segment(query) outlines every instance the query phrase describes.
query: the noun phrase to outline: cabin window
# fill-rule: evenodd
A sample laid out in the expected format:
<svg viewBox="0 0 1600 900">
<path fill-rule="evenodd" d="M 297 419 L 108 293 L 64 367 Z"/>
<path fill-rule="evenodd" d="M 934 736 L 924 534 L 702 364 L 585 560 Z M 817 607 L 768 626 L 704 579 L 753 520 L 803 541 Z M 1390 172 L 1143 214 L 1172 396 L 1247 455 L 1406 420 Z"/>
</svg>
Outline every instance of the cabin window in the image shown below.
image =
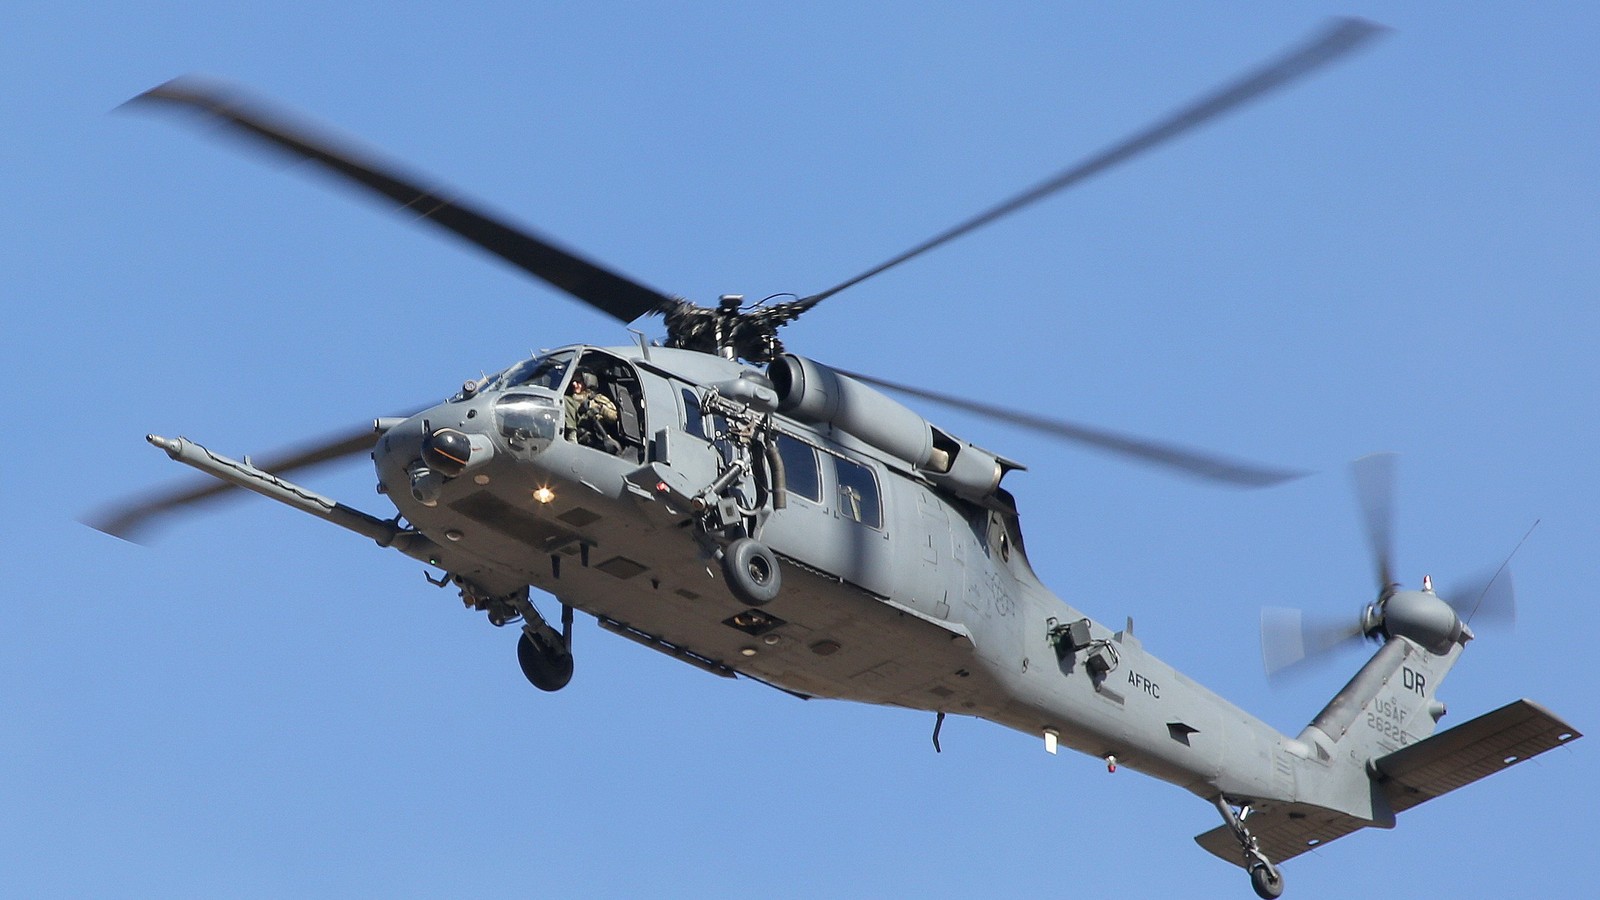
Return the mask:
<svg viewBox="0 0 1600 900">
<path fill-rule="evenodd" d="M 877 483 L 870 467 L 839 457 L 834 457 L 835 464 L 838 510 L 840 515 L 876 529 L 882 529 L 882 505 Z"/>
<path fill-rule="evenodd" d="M 705 418 L 700 401 L 696 393 L 691 388 L 682 388 L 680 393 L 684 410 L 684 426 L 686 432 L 696 437 L 706 440 L 710 439 L 705 426 Z"/>
<path fill-rule="evenodd" d="M 713 414 L 708 416 L 705 412 L 699 395 L 692 388 L 681 388 L 680 394 L 684 412 L 684 427 L 686 432 L 696 437 L 709 441 L 717 441 L 718 435 L 727 432 L 727 420 L 721 415 Z"/>
<path fill-rule="evenodd" d="M 779 433 L 776 440 L 777 450 L 784 468 L 786 487 L 788 494 L 819 503 L 823 500 L 820 473 L 816 450 L 811 446 L 788 435 Z"/>
</svg>

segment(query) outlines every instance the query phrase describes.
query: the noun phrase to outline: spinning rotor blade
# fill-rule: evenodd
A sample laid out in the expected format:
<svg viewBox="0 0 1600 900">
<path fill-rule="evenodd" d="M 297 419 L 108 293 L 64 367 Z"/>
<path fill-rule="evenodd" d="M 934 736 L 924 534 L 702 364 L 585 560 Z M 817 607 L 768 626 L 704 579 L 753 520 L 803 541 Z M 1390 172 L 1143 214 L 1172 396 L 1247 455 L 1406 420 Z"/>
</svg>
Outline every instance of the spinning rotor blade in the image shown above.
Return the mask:
<svg viewBox="0 0 1600 900">
<path fill-rule="evenodd" d="M 1392 543 L 1393 501 L 1396 454 L 1382 453 L 1359 458 L 1352 466 L 1356 490 L 1380 582 L 1380 596 L 1353 620 L 1307 622 L 1300 610 L 1273 608 L 1262 609 L 1261 625 L 1262 657 L 1269 679 L 1307 663 L 1365 635 L 1391 636 L 1397 624 L 1403 636 L 1415 636 L 1418 621 L 1425 636 L 1436 627 L 1426 620 L 1438 618 L 1425 606 L 1417 607 L 1417 595 L 1394 594 Z M 1508 628 L 1515 625 L 1515 594 L 1508 563 L 1538 524 L 1537 520 L 1499 567 L 1462 582 L 1455 589 L 1437 591 L 1437 597 L 1450 607 L 1461 624 Z M 1396 596 L 1405 599 L 1398 623 L 1390 619 Z M 1431 579 L 1424 576 L 1422 590 L 1429 592 Z M 1456 640 L 1453 622 L 1446 634 Z M 1424 636 L 1424 646 L 1434 638 Z"/>
<path fill-rule="evenodd" d="M 1206 480 L 1242 487 L 1266 487 L 1304 476 L 1305 472 L 1265 467 L 1156 441 L 1138 438 L 1020 411 L 1002 408 L 842 370 L 835 370 L 853 379 L 885 389 L 975 414 L 1059 439 Z"/>
<path fill-rule="evenodd" d="M 377 160 L 261 104 L 241 98 L 227 89 L 189 77 L 167 82 L 130 100 L 129 104 L 171 103 L 196 110 L 284 152 L 320 165 L 355 184 L 384 197 L 423 220 L 451 232 L 574 297 L 626 323 L 648 313 L 665 309 L 672 299 L 459 198 L 445 188 L 425 186 L 422 180 Z"/>
<path fill-rule="evenodd" d="M 1264 665 L 1269 678 L 1277 678 L 1310 663 L 1333 654 L 1343 647 L 1360 643 L 1364 636 L 1361 620 L 1307 620 L 1303 612 L 1297 609 L 1269 607 L 1261 611 L 1261 646 Z"/>
<path fill-rule="evenodd" d="M 1536 519 L 1507 557 L 1495 571 L 1481 576 L 1466 587 L 1450 591 L 1445 599 L 1455 610 L 1463 622 L 1469 625 L 1474 621 L 1497 628 L 1511 629 L 1515 627 L 1516 610 L 1515 593 L 1508 564 L 1539 525 Z"/>
<path fill-rule="evenodd" d="M 100 531 L 131 542 L 139 542 L 163 517 L 216 502 L 229 496 L 241 496 L 247 492 L 233 485 L 210 478 L 191 482 L 189 486 L 150 494 L 125 504 L 103 510 L 86 520 L 86 524 Z M 370 423 L 364 427 L 329 436 L 323 439 L 286 449 L 255 465 L 262 470 L 280 475 L 311 468 L 369 451 L 379 437 Z"/>
<path fill-rule="evenodd" d="M 1380 595 L 1386 593 L 1394 583 L 1392 562 L 1392 527 L 1396 453 L 1378 453 L 1359 458 L 1352 466 L 1352 474 L 1365 528 L 1376 566 Z"/>
<path fill-rule="evenodd" d="M 1184 133 L 1314 71 L 1361 46 L 1382 31 L 1384 27 L 1358 19 L 1335 19 L 1308 43 L 1206 95 L 1121 142 L 1107 148 L 1014 197 L 959 224 L 862 273 L 799 302 L 807 308 L 880 273 L 1030 205 L 1175 138 Z"/>
<path fill-rule="evenodd" d="M 1516 615 L 1515 592 L 1510 570 L 1506 565 L 1492 572 L 1486 573 L 1441 596 L 1455 611 L 1464 623 L 1509 630 L 1514 628 Z"/>
</svg>

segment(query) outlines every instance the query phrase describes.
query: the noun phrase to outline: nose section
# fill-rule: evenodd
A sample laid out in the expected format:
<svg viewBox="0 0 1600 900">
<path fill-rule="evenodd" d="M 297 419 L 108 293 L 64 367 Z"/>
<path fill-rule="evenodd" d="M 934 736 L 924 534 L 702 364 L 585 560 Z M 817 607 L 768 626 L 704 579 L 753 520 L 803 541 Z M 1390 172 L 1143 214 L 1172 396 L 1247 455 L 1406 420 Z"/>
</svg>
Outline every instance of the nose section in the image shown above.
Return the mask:
<svg viewBox="0 0 1600 900">
<path fill-rule="evenodd" d="M 383 433 L 372 454 L 378 476 L 380 491 L 390 495 L 398 504 L 401 496 L 407 494 L 426 507 L 436 505 L 444 480 L 444 475 L 430 469 L 423 459 L 423 449 L 432 430 L 431 422 L 444 410 L 436 407 L 403 419 L 378 420 L 374 426 Z"/>
<path fill-rule="evenodd" d="M 493 417 L 488 403 L 473 398 L 436 406 L 405 419 L 380 419 L 374 425 L 383 435 L 374 449 L 373 457 L 382 490 L 392 496 L 406 494 L 426 508 L 437 505 L 449 481 L 488 464 L 495 457 L 495 445 L 489 434 Z"/>
<path fill-rule="evenodd" d="M 404 419 L 379 419 L 374 425 L 383 435 L 372 453 L 382 490 L 398 502 L 407 496 L 424 507 L 433 507 L 449 494 L 451 481 L 483 469 L 497 459 L 528 462 L 549 446 L 559 435 L 564 414 L 561 398 L 548 391 L 520 388 L 459 397 Z"/>
</svg>

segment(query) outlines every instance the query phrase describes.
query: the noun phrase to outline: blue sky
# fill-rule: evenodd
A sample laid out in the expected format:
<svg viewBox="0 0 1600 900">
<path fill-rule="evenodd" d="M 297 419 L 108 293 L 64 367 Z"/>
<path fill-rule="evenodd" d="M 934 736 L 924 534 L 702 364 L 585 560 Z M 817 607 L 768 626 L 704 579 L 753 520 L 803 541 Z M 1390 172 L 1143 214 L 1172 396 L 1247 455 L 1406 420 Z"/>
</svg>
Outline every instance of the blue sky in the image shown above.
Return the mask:
<svg viewBox="0 0 1600 900">
<path fill-rule="evenodd" d="M 256 453 L 435 399 L 542 346 L 627 340 L 615 323 L 366 201 L 170 116 L 110 111 L 128 97 L 183 72 L 221 76 L 283 102 L 660 289 L 697 298 L 813 291 L 855 273 L 1112 141 L 1304 36 L 1331 14 L 1365 14 L 1396 29 L 1365 53 L 1146 158 L 828 301 L 785 335 L 793 350 L 851 369 L 1320 473 L 1265 493 L 1217 490 L 1071 450 L 961 415 L 928 411 L 944 427 L 1030 465 L 1012 478 L 1034 562 L 1047 584 L 1106 623 L 1133 616 L 1147 648 L 1281 729 L 1295 733 L 1360 663 L 1357 654 L 1278 691 L 1261 676 L 1255 627 L 1262 604 L 1354 611 L 1374 590 L 1344 467 L 1375 449 L 1401 452 L 1397 568 L 1408 583 L 1496 565 L 1536 519 L 1542 523 L 1515 559 L 1520 625 L 1474 643 L 1441 692 L 1456 723 L 1525 695 L 1594 731 L 1600 362 L 1600 14 L 1585 4 L 1336 7 L 1322 4 L 1053 4 L 945 4 L 414 4 L 9 4 L 0 14 L 0 162 L 13 214 L 3 229 L 10 449 L 0 467 L 8 564 L 0 650 L 0 874 L 16 895 L 1040 896 L 1249 895 L 1242 875 L 1192 844 L 1216 813 L 1179 790 L 969 719 L 949 721 L 936 757 L 927 715 L 790 698 L 751 682 L 727 683 L 579 623 L 577 678 L 557 696 L 532 691 L 515 668 L 513 640 L 426 583 L 415 563 L 261 500 L 171 526 L 152 547 L 125 545 L 76 522 L 97 505 L 184 475 L 142 436 L 181 433 L 230 454 Z M 1587 889 L 1598 778 L 1585 740 L 1288 864 L 1289 897 L 1558 894 Z M 360 463 L 307 480 L 371 512 L 388 511 Z"/>
</svg>

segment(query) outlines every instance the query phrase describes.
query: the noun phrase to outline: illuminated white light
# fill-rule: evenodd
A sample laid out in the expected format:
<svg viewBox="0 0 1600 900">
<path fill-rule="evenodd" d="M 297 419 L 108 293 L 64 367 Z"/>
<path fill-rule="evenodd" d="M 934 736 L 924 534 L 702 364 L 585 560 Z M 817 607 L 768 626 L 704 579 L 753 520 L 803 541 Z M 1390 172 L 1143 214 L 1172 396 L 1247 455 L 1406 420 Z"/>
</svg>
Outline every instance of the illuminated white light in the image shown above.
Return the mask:
<svg viewBox="0 0 1600 900">
<path fill-rule="evenodd" d="M 743 656 L 750 657 L 757 655 L 757 648 L 752 646 L 748 646 L 743 648 L 739 651 Z"/>
<path fill-rule="evenodd" d="M 542 504 L 548 504 L 555 499 L 555 495 L 553 491 L 544 485 L 532 492 L 535 500 Z"/>
<path fill-rule="evenodd" d="M 1054 728 L 1047 728 L 1043 732 L 1046 753 L 1057 754 L 1059 734 Z"/>
</svg>

